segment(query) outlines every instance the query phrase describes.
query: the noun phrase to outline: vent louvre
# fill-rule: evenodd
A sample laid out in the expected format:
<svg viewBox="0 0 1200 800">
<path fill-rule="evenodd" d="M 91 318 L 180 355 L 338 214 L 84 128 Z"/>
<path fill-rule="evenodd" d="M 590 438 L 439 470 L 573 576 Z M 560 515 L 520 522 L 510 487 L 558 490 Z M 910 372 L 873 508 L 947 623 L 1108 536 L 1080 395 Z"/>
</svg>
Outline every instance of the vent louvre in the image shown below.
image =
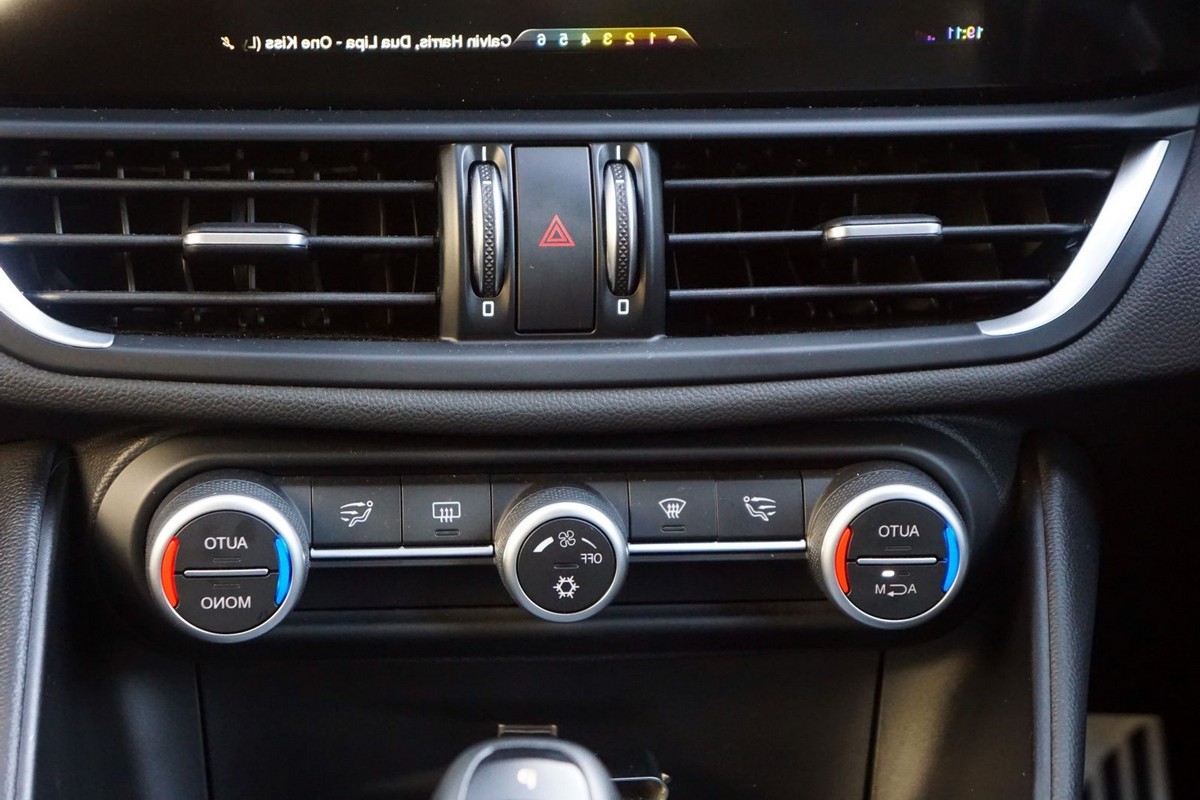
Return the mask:
<svg viewBox="0 0 1200 800">
<path fill-rule="evenodd" d="M 439 273 L 437 239 L 436 149 L 432 146 L 390 145 L 191 144 L 170 146 L 144 142 L 104 143 L 0 143 L 0 264 L 26 297 L 57 320 L 82 327 L 116 332 L 289 337 L 436 339 Z M 181 236 L 191 227 L 202 223 L 274 223 L 298 226 L 309 233 L 307 257 L 288 259 L 184 260 Z"/>
<path fill-rule="evenodd" d="M 1103 204 L 1124 154 L 1124 142 L 1033 138 L 936 139 L 679 143 L 662 147 L 668 251 L 668 334 L 695 336 L 892 328 L 984 320 L 1015 312 L 1044 297 L 1065 271 Z M 869 247 L 837 248 L 828 245 L 821 227 L 842 217 L 925 215 L 942 221 L 942 236 L 935 244 L 880 240 Z"/>
</svg>

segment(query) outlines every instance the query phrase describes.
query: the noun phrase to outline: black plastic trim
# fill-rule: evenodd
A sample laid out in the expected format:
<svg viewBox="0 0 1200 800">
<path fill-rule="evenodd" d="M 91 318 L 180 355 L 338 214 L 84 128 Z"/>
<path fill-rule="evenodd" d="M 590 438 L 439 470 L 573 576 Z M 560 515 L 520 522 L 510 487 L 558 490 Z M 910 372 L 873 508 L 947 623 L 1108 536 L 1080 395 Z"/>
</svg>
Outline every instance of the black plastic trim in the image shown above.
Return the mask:
<svg viewBox="0 0 1200 800">
<path fill-rule="evenodd" d="M 663 139 L 683 135 L 731 139 L 788 136 L 954 135 L 967 133 L 1114 132 L 1172 133 L 1195 127 L 1200 90 L 1189 89 L 1137 97 L 1083 102 L 944 106 L 759 109 L 693 109 L 573 111 L 216 111 L 92 109 L 0 109 L 0 137 L 28 139 L 106 139 L 212 140 L 375 141 L 391 139 L 437 142 L 464 141 L 517 141 L 554 142 Z"/>
<path fill-rule="evenodd" d="M 1092 326 L 1115 302 L 1139 266 L 1172 201 L 1190 149 L 1198 112 L 1193 94 L 1176 94 L 1129 100 L 1076 104 L 955 108 L 735 111 L 465 113 L 420 114 L 350 113 L 343 114 L 174 112 L 0 111 L 0 137 L 204 139 L 340 139 L 556 141 L 576 140 L 920 135 L 961 133 L 1102 132 L 1170 137 L 1171 144 L 1152 190 L 1109 268 L 1084 300 L 1054 322 L 1028 333 L 1004 337 L 986 337 L 969 324 L 933 328 L 694 339 L 529 341 L 523 343 L 282 341 L 248 343 L 237 339 L 118 336 L 112 348 L 83 351 L 40 340 L 1 318 L 0 339 L 12 354 L 35 366 L 73 374 L 259 384 L 463 388 L 638 386 L 724 383 L 907 370 L 1013 360 L 1041 354 L 1068 343 Z"/>
<path fill-rule="evenodd" d="M 714 438 L 702 445 L 655 439 L 636 442 L 578 443 L 569 447 L 545 440 L 515 440 L 451 446 L 438 439 L 387 440 L 340 437 L 228 435 L 186 435 L 149 445 L 131 458 L 109 486 L 97 508 L 91 541 L 97 557 L 92 563 L 105 573 L 106 585 L 130 603 L 120 602 L 121 616 L 128 621 L 141 620 L 145 631 L 161 628 L 161 620 L 151 614 L 144 577 L 145 533 L 157 505 L 181 482 L 212 469 L 255 469 L 278 475 L 323 473 L 371 474 L 480 472 L 491 469 L 513 474 L 569 474 L 637 470 L 712 469 L 718 464 L 722 470 L 824 467 L 884 459 L 900 460 L 932 475 L 954 501 L 974 537 L 976 553 L 993 553 L 1011 476 L 990 476 L 986 462 L 960 439 L 945 432 L 905 422 L 866 422 L 853 425 L 828 425 L 809 431 L 744 431 L 735 436 Z M 920 637 L 940 630 L 958 615 L 948 614 L 917 632 Z M 269 638 L 287 641 L 291 635 L 275 633 L 290 628 L 303 637 L 304 625 L 293 626 L 290 617 Z M 653 628 L 657 606 L 624 613 L 639 615 Z M 493 612 L 457 610 L 457 618 L 482 620 Z M 299 619 L 321 619 L 323 615 L 297 612 Z M 393 617 L 368 614 L 364 618 L 394 622 Z M 355 569 L 354 564 L 345 564 L 326 568 Z M 356 618 L 350 613 L 342 617 L 348 624 Z"/>
</svg>

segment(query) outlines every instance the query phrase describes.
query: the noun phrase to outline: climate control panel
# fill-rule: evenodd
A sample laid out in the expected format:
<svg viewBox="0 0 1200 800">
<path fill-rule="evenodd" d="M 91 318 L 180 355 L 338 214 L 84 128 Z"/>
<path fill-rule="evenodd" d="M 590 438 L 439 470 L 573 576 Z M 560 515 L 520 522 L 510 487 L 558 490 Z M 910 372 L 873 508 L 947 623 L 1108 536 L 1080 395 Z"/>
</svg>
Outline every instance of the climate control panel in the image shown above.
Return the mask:
<svg viewBox="0 0 1200 800">
<path fill-rule="evenodd" d="M 413 564 L 437 571 L 491 563 L 513 602 L 537 618 L 552 622 L 577 622 L 593 617 L 619 597 L 631 567 L 643 559 L 660 567 L 675 561 L 806 560 L 814 581 L 839 610 L 857 622 L 880 629 L 917 626 L 944 610 L 962 587 L 971 549 L 966 523 L 948 494 L 926 473 L 899 462 L 866 462 L 837 471 L 689 472 L 511 475 L 484 474 L 311 476 L 280 477 L 251 472 L 207 472 L 177 486 L 153 512 L 145 536 L 145 577 L 155 609 L 179 630 L 211 642 L 240 642 L 270 631 L 298 604 L 312 561 L 328 568 Z M 397 582 L 412 573 L 395 570 Z M 447 574 L 448 583 L 467 573 Z"/>
</svg>

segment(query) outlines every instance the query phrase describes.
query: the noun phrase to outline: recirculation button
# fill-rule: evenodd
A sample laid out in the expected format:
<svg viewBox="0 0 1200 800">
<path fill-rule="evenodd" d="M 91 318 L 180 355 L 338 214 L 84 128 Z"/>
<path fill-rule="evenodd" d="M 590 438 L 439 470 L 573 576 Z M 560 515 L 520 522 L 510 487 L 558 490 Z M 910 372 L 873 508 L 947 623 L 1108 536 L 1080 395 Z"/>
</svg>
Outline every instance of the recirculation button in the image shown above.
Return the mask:
<svg viewBox="0 0 1200 800">
<path fill-rule="evenodd" d="M 899 564 L 874 566 L 851 562 L 847 566 L 850 599 L 859 610 L 878 618 L 888 620 L 903 620 L 919 616 L 937 604 L 945 594 L 943 586 L 947 566 L 942 562 L 931 564 Z"/>
</svg>

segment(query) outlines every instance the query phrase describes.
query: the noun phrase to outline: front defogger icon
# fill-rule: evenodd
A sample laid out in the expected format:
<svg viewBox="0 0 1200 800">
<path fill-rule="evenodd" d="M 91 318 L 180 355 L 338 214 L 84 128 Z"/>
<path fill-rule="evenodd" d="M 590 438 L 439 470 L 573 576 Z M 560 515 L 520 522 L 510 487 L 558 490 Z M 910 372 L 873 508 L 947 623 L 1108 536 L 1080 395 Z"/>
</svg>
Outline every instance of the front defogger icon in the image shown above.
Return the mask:
<svg viewBox="0 0 1200 800">
<path fill-rule="evenodd" d="M 373 508 L 373 501 L 358 501 L 344 504 L 340 506 L 339 515 L 341 520 L 346 524 L 348 528 L 352 528 L 358 524 L 366 522 L 371 515 Z"/>
<path fill-rule="evenodd" d="M 669 520 L 678 520 L 687 504 L 687 501 L 679 498 L 664 498 L 657 503 Z"/>
</svg>

